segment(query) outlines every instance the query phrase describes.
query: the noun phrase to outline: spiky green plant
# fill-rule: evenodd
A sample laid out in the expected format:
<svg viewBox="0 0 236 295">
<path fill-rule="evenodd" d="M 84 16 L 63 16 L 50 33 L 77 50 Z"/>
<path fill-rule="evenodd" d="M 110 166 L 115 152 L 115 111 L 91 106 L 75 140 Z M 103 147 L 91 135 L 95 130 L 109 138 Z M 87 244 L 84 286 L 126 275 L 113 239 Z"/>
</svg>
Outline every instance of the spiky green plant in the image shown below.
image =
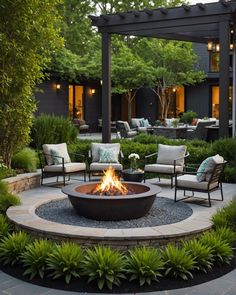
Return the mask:
<svg viewBox="0 0 236 295">
<path fill-rule="evenodd" d="M 13 233 L 2 239 L 1 243 L 0 244 L 0 261 L 4 264 L 9 264 L 13 265 L 19 262 L 20 262 L 21 253 L 24 251 L 26 246 L 29 242 L 29 236 L 24 232 L 16 232 L 18 233 L 13 232 Z"/>
<path fill-rule="evenodd" d="M 194 239 L 193 240 L 183 241 L 183 246 L 185 251 L 189 253 L 190 253 L 196 262 L 197 268 L 201 271 L 205 272 L 205 273 L 212 268 L 213 262 L 213 257 L 211 248 L 205 245 L 201 244 L 198 240 Z"/>
<path fill-rule="evenodd" d="M 54 279 L 56 279 L 60 277 L 64 277 L 67 284 L 69 284 L 72 278 L 72 277 L 76 278 L 80 277 L 81 269 L 81 263 L 83 259 L 83 252 L 80 246 L 74 243 L 65 242 L 60 245 L 56 246 L 53 251 L 46 260 L 47 262 L 47 269 L 51 271 L 50 276 Z"/>
<path fill-rule="evenodd" d="M 15 206 L 20 204 L 20 200 L 19 197 L 10 193 L 5 193 L 7 194 L 3 194 L 1 195 L 0 193 L 0 212 L 2 213 L 6 213 L 7 209 L 11 206 Z"/>
<path fill-rule="evenodd" d="M 126 261 L 124 255 L 119 252 L 108 247 L 97 246 L 93 249 L 88 249 L 83 264 L 83 274 L 89 277 L 88 282 L 95 280 L 97 281 L 98 288 L 101 290 L 106 285 L 110 289 L 112 289 L 113 285 L 120 286 L 120 279 L 125 278 L 125 271 Z"/>
<path fill-rule="evenodd" d="M 193 276 L 191 272 L 192 271 L 197 268 L 196 267 L 196 263 L 194 259 L 190 254 L 182 248 L 178 248 L 170 244 L 162 251 L 162 258 L 165 264 L 165 275 L 168 276 L 176 278 L 180 277 L 184 280 L 188 280 L 190 276 L 192 278 Z"/>
<path fill-rule="evenodd" d="M 46 240 L 41 240 L 43 239 L 39 240 L 35 240 L 32 244 L 27 245 L 25 250 L 22 254 L 21 256 L 21 260 L 23 264 L 26 269 L 23 275 L 29 275 L 31 280 L 32 279 L 37 275 L 39 275 L 42 280 L 45 274 L 46 266 L 46 261 L 53 249 L 53 244 Z"/>
<path fill-rule="evenodd" d="M 129 256 L 127 258 L 127 273 L 131 275 L 130 277 L 130 281 L 135 280 L 139 280 L 140 287 L 146 283 L 150 285 L 152 281 L 157 281 L 158 283 L 158 277 L 162 276 L 161 271 L 163 268 L 164 264 L 159 253 L 157 250 L 158 249 L 142 247 L 140 248 L 135 248 L 134 250 L 130 250 L 129 252 Z"/>
<path fill-rule="evenodd" d="M 218 235 L 220 239 L 230 244 L 230 245 L 234 245 L 233 244 L 236 240 L 236 232 L 231 229 L 232 228 L 226 227 L 217 227 L 215 231 L 216 235 Z"/>
<path fill-rule="evenodd" d="M 216 262 L 225 263 L 229 264 L 233 257 L 233 250 L 231 246 L 225 241 L 221 240 L 218 234 L 212 231 L 212 232 L 205 233 L 204 236 L 203 234 L 199 240 L 203 245 L 204 245 L 211 248 L 213 257 Z"/>
<path fill-rule="evenodd" d="M 236 231 L 236 197 L 234 197 L 234 199 L 230 202 L 223 208 L 219 210 L 213 215 L 211 219 L 213 223 L 213 225 L 215 229 L 219 227 L 229 227 Z"/>
<path fill-rule="evenodd" d="M 5 237 L 7 236 L 7 235 L 10 231 L 12 227 L 11 226 L 6 216 L 0 214 L 0 240 Z"/>
</svg>

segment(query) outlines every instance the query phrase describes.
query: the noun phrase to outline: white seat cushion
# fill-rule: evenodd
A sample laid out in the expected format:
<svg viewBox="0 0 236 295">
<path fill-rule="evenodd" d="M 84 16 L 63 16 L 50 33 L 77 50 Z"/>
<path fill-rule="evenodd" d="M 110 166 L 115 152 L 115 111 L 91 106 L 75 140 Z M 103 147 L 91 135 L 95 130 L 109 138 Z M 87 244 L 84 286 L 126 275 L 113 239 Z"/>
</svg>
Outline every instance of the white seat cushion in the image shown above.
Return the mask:
<svg viewBox="0 0 236 295">
<path fill-rule="evenodd" d="M 122 164 L 118 163 L 104 163 L 94 162 L 90 164 L 90 170 L 93 171 L 102 171 L 107 169 L 111 166 L 114 169 L 118 171 L 124 170 L 123 169 L 123 168 Z"/>
<path fill-rule="evenodd" d="M 208 182 L 204 181 L 200 182 L 198 182 L 196 175 L 184 174 L 185 175 L 178 176 L 177 179 L 177 186 L 185 187 L 191 189 L 196 189 L 207 190 L 208 188 Z M 216 187 L 217 187 L 218 183 L 211 183 L 209 188 L 212 189 Z"/>
<path fill-rule="evenodd" d="M 147 132 L 147 127 L 139 127 L 136 129 L 140 132 Z"/>
<path fill-rule="evenodd" d="M 130 137 L 132 137 L 138 134 L 137 131 L 129 131 L 128 133 L 127 131 L 127 136 Z"/>
<path fill-rule="evenodd" d="M 86 169 L 86 164 L 84 163 L 66 163 L 65 165 L 64 163 L 65 171 L 66 173 L 77 172 L 82 171 Z M 48 165 L 44 167 L 44 171 L 47 172 L 61 172 L 63 171 L 63 167 L 60 163 L 59 165 Z"/>
<path fill-rule="evenodd" d="M 120 151 L 120 143 L 110 143 L 112 144 L 106 143 L 92 143 L 91 145 L 92 161 L 93 162 L 99 162 L 100 155 L 99 152 L 100 148 L 105 148 L 112 149 L 117 153 L 117 159 Z"/>
<path fill-rule="evenodd" d="M 173 174 L 174 172 L 174 166 L 172 165 L 155 164 L 154 164 L 149 164 L 144 166 L 146 167 L 144 168 L 145 172 L 149 172 L 162 173 Z M 183 166 L 176 166 L 176 171 L 177 173 L 181 173 L 183 170 Z"/>
<path fill-rule="evenodd" d="M 176 165 L 180 165 L 183 166 L 184 164 L 184 158 L 183 158 L 185 155 L 187 147 L 185 145 L 175 146 L 174 146 L 159 144 L 158 147 L 158 151 L 157 164 L 161 164 L 174 165 L 174 160 L 182 157 L 182 159 L 176 161 Z"/>
<path fill-rule="evenodd" d="M 64 158 L 64 163 L 70 163 L 71 161 L 70 157 L 67 150 L 67 144 L 65 143 L 61 143 L 59 144 L 45 144 L 41 147 L 43 147 L 43 151 L 46 155 L 47 164 L 49 165 L 53 165 L 53 159 L 51 155 L 51 150 L 53 150 L 58 154 L 56 155 Z"/>
</svg>

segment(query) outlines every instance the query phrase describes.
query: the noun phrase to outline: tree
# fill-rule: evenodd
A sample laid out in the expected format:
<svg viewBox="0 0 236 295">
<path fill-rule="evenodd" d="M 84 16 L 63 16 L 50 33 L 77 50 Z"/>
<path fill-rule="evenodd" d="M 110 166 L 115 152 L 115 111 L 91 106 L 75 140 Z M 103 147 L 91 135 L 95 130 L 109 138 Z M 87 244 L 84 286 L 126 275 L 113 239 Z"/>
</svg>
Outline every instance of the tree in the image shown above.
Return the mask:
<svg viewBox="0 0 236 295">
<path fill-rule="evenodd" d="M 194 54 L 191 43 L 173 41 L 169 41 L 153 39 L 144 39 L 139 42 L 136 51 L 148 63 L 152 63 L 153 70 L 152 71 L 155 77 L 149 84 L 158 97 L 161 108 L 161 119 L 167 118 L 169 107 L 173 98 L 173 94 L 172 89 L 178 86 L 191 85 L 201 82 L 205 79 L 205 72 L 197 70 L 197 56 Z"/>
<path fill-rule="evenodd" d="M 126 46 L 124 42 L 118 42 L 117 40 L 115 48 L 113 44 L 113 50 L 115 53 L 112 60 L 112 77 L 113 87 L 112 91 L 115 93 L 124 93 L 128 103 L 128 121 L 132 120 L 131 119 L 131 108 L 132 102 L 135 96 L 138 89 L 144 86 L 149 84 L 153 79 L 153 68 L 147 63 L 139 56 L 134 54 L 131 49 Z"/>
<path fill-rule="evenodd" d="M 23 0 L 0 0 L 0 101 L 0 153 L 6 165 L 10 166 L 12 155 L 30 141 L 29 135 L 32 122 L 33 113 L 35 110 L 35 102 L 32 95 L 34 89 L 36 85 L 44 76 L 43 71 L 50 59 L 50 52 L 62 46 L 63 40 L 59 35 L 60 18 L 57 7 L 61 0 Z"/>
</svg>

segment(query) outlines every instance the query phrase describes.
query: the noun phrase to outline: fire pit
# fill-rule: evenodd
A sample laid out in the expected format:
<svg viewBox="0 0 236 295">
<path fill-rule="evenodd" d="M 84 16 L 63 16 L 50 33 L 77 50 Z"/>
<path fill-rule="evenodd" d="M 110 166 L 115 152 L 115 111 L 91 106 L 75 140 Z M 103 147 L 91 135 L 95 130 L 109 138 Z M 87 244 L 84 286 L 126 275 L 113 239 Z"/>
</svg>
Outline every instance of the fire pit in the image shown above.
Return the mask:
<svg viewBox="0 0 236 295">
<path fill-rule="evenodd" d="M 93 182 L 79 185 L 75 184 L 67 186 L 62 189 L 63 193 L 67 194 L 72 205 L 78 214 L 91 219 L 100 220 L 123 220 L 140 218 L 141 217 L 148 213 L 152 206 L 157 193 L 161 191 L 160 187 L 151 185 L 128 182 L 120 182 L 114 174 L 110 167 L 105 173 L 101 183 Z"/>
</svg>

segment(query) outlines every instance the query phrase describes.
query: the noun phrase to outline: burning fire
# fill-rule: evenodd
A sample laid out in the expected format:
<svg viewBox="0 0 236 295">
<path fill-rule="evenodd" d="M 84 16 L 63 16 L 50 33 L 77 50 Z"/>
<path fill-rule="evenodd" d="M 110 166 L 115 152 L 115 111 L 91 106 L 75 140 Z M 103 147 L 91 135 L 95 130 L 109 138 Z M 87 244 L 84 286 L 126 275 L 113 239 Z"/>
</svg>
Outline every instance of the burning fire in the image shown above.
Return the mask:
<svg viewBox="0 0 236 295">
<path fill-rule="evenodd" d="M 104 170 L 104 175 L 100 184 L 97 185 L 93 192 L 93 194 L 109 196 L 122 195 L 126 195 L 128 190 L 127 189 L 121 182 L 117 176 L 116 177 L 114 169 L 110 166 L 105 172 Z"/>
</svg>

